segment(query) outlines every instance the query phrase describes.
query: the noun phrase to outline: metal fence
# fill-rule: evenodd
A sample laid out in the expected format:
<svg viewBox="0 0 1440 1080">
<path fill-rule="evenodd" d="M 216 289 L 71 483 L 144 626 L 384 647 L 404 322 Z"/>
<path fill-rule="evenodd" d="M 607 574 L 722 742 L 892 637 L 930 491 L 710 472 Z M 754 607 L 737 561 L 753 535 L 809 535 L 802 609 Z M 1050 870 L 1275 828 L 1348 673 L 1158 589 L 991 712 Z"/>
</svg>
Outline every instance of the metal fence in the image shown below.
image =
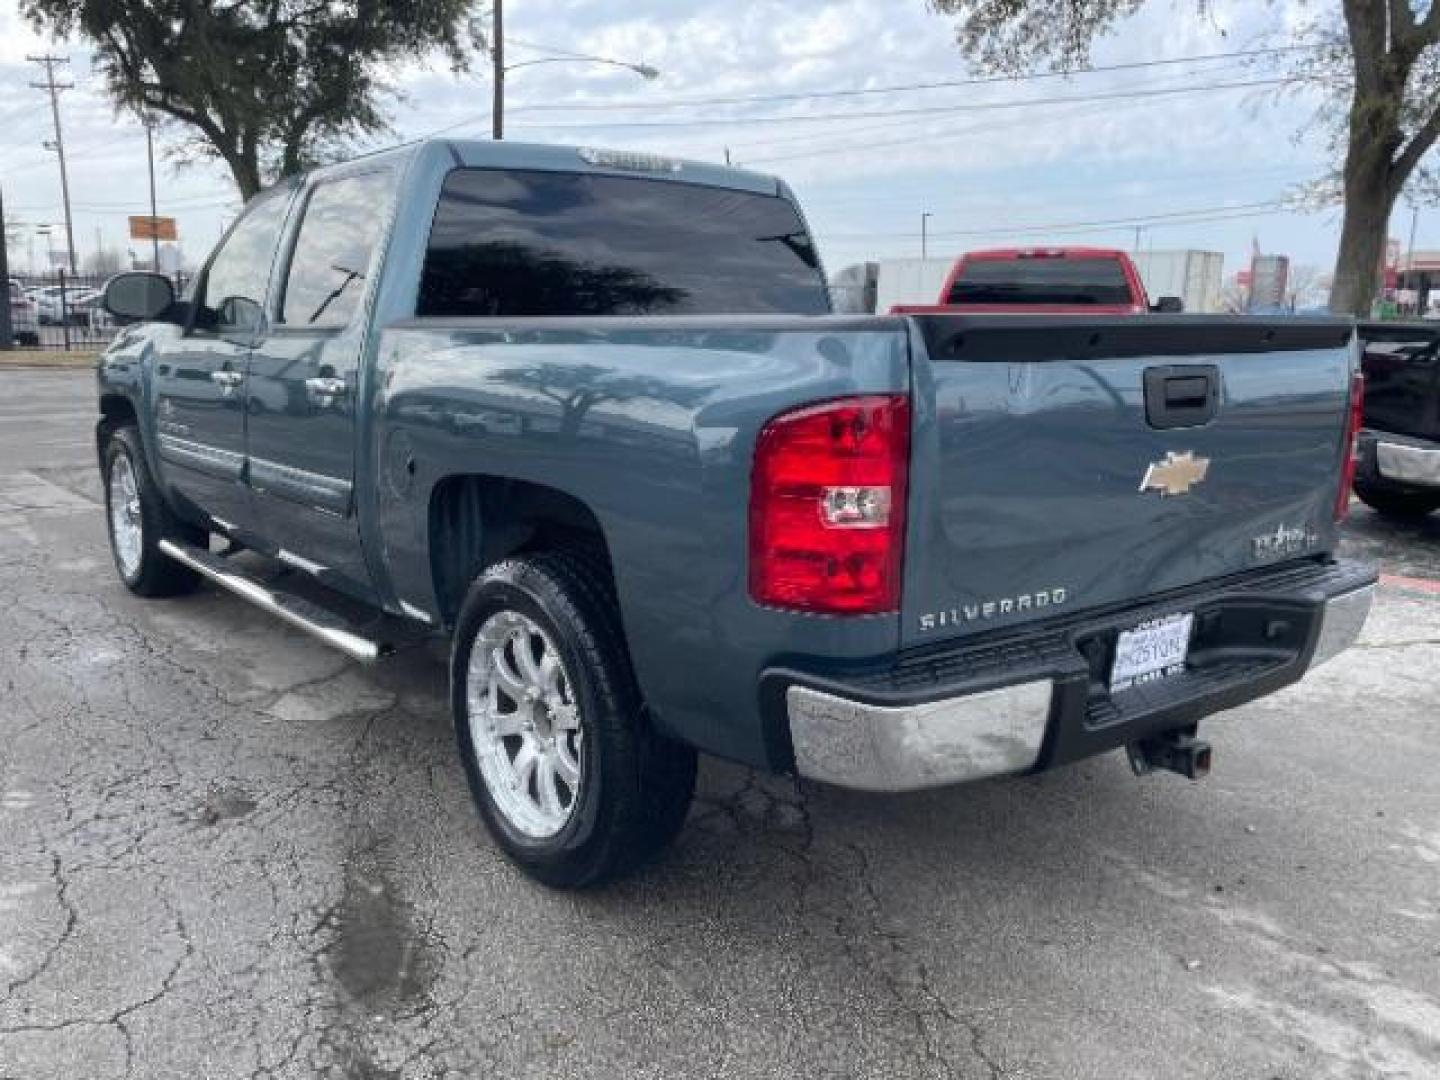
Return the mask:
<svg viewBox="0 0 1440 1080">
<path fill-rule="evenodd" d="M 99 351 L 108 343 L 118 327 L 117 321 L 103 307 L 102 298 L 104 285 L 111 275 L 73 274 L 61 270 L 46 275 L 13 275 L 9 282 L 12 348 L 58 351 Z"/>
</svg>

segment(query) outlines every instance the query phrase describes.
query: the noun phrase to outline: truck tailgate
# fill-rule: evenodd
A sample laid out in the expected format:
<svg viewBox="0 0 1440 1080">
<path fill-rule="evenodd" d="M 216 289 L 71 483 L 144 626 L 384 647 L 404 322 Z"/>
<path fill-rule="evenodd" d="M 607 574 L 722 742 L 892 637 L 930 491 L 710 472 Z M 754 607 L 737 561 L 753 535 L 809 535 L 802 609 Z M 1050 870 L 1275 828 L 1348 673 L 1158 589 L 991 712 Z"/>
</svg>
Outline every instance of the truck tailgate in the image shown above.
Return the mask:
<svg viewBox="0 0 1440 1080">
<path fill-rule="evenodd" d="M 1353 327 L 1339 320 L 1271 322 L 1190 316 L 1084 320 L 930 315 L 912 318 L 915 410 L 901 642 L 910 645 L 983 632 L 1086 609 L 1129 603 L 1199 582 L 1331 551 L 1338 537 L 1333 520 L 1354 358 Z"/>
</svg>

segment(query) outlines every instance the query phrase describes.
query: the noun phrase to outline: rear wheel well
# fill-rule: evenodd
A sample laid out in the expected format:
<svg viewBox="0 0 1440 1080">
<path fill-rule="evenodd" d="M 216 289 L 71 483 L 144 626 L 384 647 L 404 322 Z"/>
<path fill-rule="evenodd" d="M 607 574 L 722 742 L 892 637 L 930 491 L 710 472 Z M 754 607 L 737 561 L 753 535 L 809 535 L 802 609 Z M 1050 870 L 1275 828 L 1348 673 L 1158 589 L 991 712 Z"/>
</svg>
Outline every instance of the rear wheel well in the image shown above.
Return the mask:
<svg viewBox="0 0 1440 1080">
<path fill-rule="evenodd" d="M 569 494 L 550 487 L 512 479 L 480 475 L 448 476 L 433 488 L 429 509 L 429 550 L 435 591 L 443 623 L 453 625 L 470 584 L 484 569 L 509 556 L 528 551 L 567 549 L 585 552 L 603 569 L 606 590 L 613 596 L 615 578 L 601 525 L 587 505 Z"/>
</svg>

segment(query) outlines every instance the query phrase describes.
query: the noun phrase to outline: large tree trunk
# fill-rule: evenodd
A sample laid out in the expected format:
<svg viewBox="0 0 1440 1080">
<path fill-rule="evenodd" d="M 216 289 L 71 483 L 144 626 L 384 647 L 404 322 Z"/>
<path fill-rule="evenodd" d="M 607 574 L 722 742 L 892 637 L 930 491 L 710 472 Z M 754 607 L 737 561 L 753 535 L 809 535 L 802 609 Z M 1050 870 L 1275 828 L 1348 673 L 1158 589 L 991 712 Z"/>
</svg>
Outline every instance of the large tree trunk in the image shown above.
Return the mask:
<svg viewBox="0 0 1440 1080">
<path fill-rule="evenodd" d="M 247 202 L 262 190 L 262 184 L 259 165 L 255 155 L 248 155 L 237 153 L 222 155 L 231 172 L 243 201 Z"/>
<path fill-rule="evenodd" d="M 1345 0 L 1344 6 L 1355 67 L 1355 81 L 1348 116 L 1348 139 L 1343 171 L 1344 217 L 1330 300 L 1330 310 L 1336 314 L 1369 316 L 1379 283 L 1382 254 L 1387 237 L 1389 217 L 1401 184 L 1395 183 L 1394 156 L 1403 141 L 1399 115 L 1407 74 L 1386 61 L 1389 22 L 1386 0 Z"/>
<path fill-rule="evenodd" d="M 1376 161 L 1368 160 L 1352 173 L 1347 162 L 1344 216 L 1330 299 L 1330 310 L 1337 314 L 1369 316 L 1379 282 L 1382 255 L 1387 238 L 1388 224 L 1394 201 L 1389 182 L 1388 154 L 1382 152 Z M 1352 138 L 1350 157 L 1356 156 L 1357 149 Z"/>
</svg>

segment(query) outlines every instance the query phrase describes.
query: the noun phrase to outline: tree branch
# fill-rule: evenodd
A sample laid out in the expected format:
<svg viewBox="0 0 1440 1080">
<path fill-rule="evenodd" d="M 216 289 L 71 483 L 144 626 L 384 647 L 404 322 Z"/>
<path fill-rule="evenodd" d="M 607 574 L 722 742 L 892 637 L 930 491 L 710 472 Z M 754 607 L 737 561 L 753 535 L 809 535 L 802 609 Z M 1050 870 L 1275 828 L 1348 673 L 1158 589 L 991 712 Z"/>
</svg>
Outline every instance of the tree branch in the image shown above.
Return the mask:
<svg viewBox="0 0 1440 1080">
<path fill-rule="evenodd" d="M 1432 0 L 1429 8 L 1419 27 L 1419 33 L 1423 37 L 1425 46 L 1432 43 L 1440 36 L 1440 0 Z"/>
<path fill-rule="evenodd" d="M 1397 196 L 1422 158 L 1434 145 L 1440 134 L 1440 107 L 1436 107 L 1430 114 L 1426 121 L 1414 134 L 1391 166 L 1391 177 L 1390 182 L 1392 194 Z"/>
</svg>

